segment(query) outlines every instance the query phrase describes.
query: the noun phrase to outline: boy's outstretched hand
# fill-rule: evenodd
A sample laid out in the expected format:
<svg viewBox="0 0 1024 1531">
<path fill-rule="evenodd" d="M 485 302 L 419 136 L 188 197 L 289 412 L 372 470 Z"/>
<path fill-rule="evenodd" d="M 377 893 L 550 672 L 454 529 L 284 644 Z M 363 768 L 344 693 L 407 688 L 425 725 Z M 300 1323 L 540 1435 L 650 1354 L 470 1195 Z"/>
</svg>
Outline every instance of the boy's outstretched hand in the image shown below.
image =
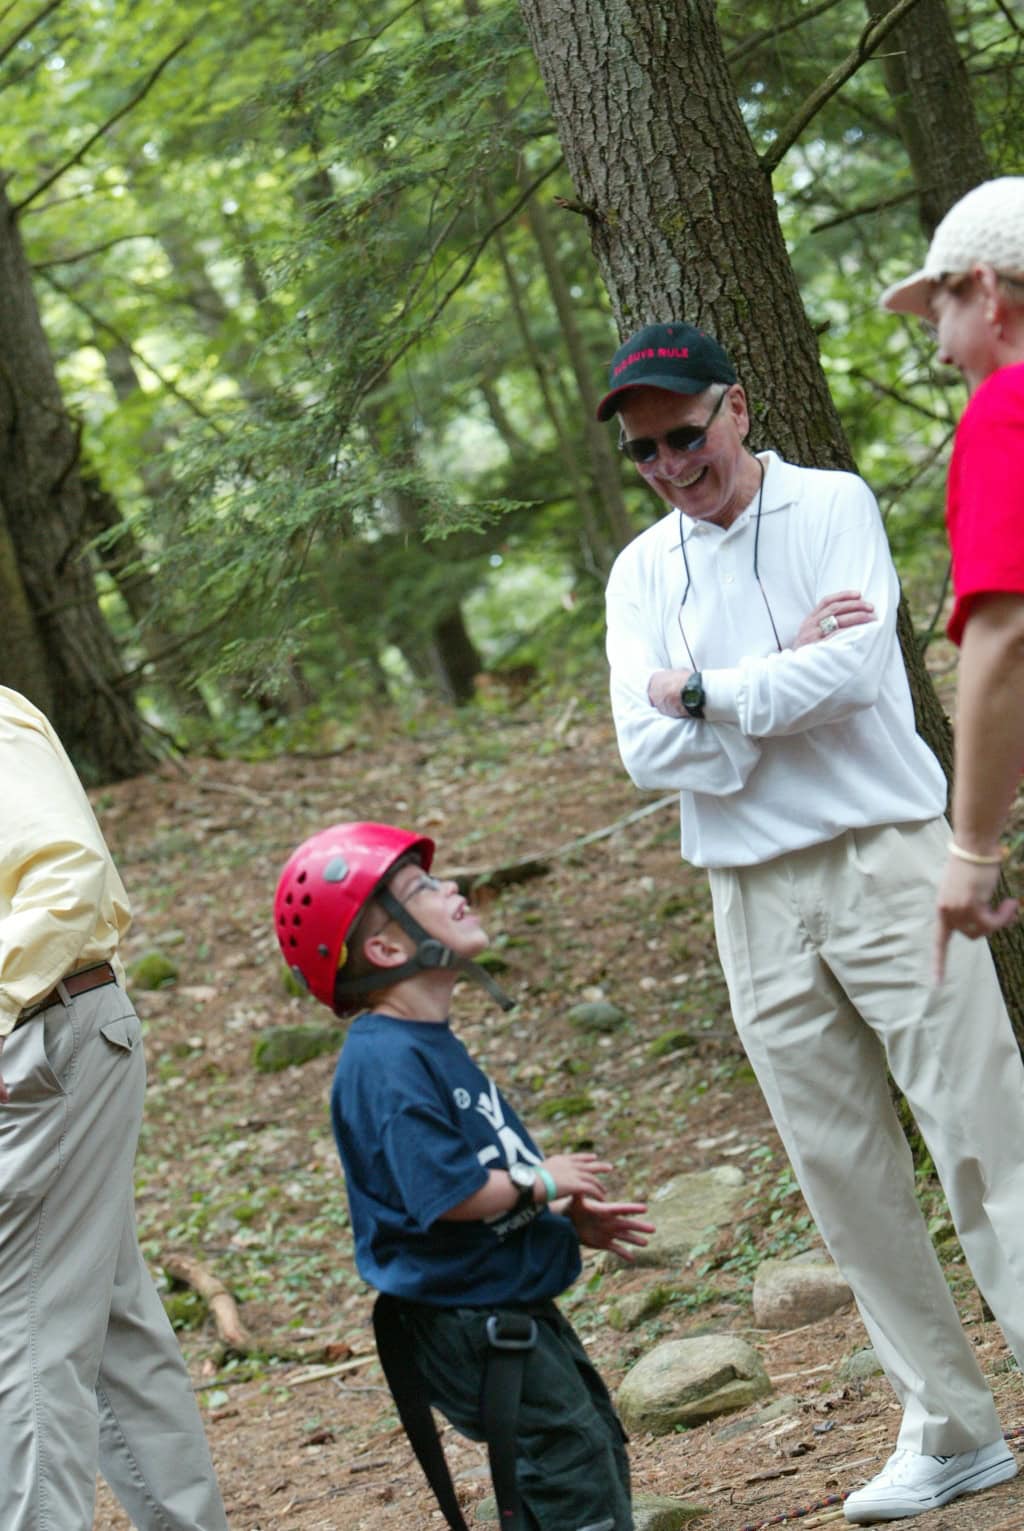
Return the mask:
<svg viewBox="0 0 1024 1531">
<path fill-rule="evenodd" d="M 591 1152 L 555 1155 L 544 1160 L 542 1166 L 554 1180 L 558 1198 L 566 1197 L 589 1196 L 603 1201 L 605 1193 L 600 1176 L 610 1173 L 613 1167 L 610 1163 L 600 1160 L 596 1154 Z"/>
<path fill-rule="evenodd" d="M 628 1246 L 644 1246 L 655 1229 L 652 1223 L 641 1220 L 637 1215 L 648 1211 L 645 1203 L 612 1203 L 574 1196 L 568 1205 L 567 1214 L 573 1223 L 581 1243 L 595 1249 L 610 1250 L 626 1261 L 632 1262 L 633 1258 Z"/>
</svg>

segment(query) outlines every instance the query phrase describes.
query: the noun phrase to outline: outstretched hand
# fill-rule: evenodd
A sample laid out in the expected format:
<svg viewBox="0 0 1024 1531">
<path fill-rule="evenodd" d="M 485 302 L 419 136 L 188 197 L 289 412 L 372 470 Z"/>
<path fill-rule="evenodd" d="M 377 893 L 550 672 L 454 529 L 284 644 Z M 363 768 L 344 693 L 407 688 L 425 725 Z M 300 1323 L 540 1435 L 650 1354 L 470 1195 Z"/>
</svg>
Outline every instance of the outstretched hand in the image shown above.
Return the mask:
<svg viewBox="0 0 1024 1531">
<path fill-rule="evenodd" d="M 937 901 L 937 924 L 934 957 L 934 978 L 936 983 L 943 982 L 949 941 L 954 932 L 962 933 L 973 941 L 1014 923 L 1019 913 L 1016 899 L 1008 898 L 996 906 L 992 902 L 1000 875 L 1000 865 L 977 865 L 949 856 L 939 887 Z"/>
<path fill-rule="evenodd" d="M 567 1214 L 573 1223 L 581 1243 L 595 1249 L 612 1251 L 624 1260 L 632 1262 L 633 1258 L 628 1246 L 644 1246 L 655 1229 L 653 1224 L 637 1217 L 648 1210 L 645 1203 L 622 1203 L 594 1202 L 582 1197 L 573 1197 L 567 1209 Z"/>
<path fill-rule="evenodd" d="M 802 622 L 792 645 L 794 649 L 827 639 L 842 629 L 876 620 L 875 610 L 872 604 L 864 599 L 858 591 L 844 590 L 822 598 Z"/>
<path fill-rule="evenodd" d="M 610 1163 L 599 1160 L 597 1155 L 591 1151 L 571 1154 L 555 1155 L 543 1161 L 543 1167 L 552 1177 L 556 1185 L 557 1197 L 593 1197 L 600 1201 L 604 1201 L 605 1191 L 600 1177 L 611 1172 L 613 1167 Z"/>
</svg>

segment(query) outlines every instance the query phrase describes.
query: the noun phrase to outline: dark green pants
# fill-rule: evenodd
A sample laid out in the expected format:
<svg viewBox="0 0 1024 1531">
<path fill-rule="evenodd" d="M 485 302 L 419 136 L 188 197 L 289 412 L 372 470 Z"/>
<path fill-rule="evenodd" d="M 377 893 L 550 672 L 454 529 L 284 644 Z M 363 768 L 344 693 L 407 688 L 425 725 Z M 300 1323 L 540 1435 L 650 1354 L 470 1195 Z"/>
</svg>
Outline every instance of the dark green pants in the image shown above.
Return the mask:
<svg viewBox="0 0 1024 1531">
<path fill-rule="evenodd" d="M 527 1354 L 517 1428 L 517 1478 L 525 1522 L 531 1531 L 633 1531 L 629 1468 L 624 1433 L 602 1379 L 590 1361 L 573 1328 L 552 1303 L 530 1310 L 537 1321 L 537 1346 Z M 462 1434 L 481 1441 L 480 1402 L 484 1371 L 489 1351 L 485 1325 L 491 1309 L 448 1309 L 402 1304 L 402 1320 L 431 1401 Z"/>
</svg>

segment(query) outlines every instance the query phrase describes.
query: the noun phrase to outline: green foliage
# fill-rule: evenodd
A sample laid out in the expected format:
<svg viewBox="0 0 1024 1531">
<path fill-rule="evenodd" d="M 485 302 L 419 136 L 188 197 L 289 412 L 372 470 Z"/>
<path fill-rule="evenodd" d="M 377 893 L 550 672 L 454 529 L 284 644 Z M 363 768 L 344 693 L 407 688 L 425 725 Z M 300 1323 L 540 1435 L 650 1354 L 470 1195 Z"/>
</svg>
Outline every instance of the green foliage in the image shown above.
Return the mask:
<svg viewBox="0 0 1024 1531">
<path fill-rule="evenodd" d="M 146 953 L 132 964 L 128 975 L 133 987 L 144 991 L 159 989 L 175 982 L 179 972 L 178 965 L 162 952 L 152 951 Z"/>
<path fill-rule="evenodd" d="M 51 14 L 42 8 L 0 65 L 0 154 L 36 276 L 47 329 L 90 466 L 116 498 L 125 523 L 102 534 L 122 565 L 104 584 L 104 607 L 145 681 L 146 706 L 181 739 L 278 748 L 316 707 L 342 718 L 386 695 L 472 695 L 454 674 L 448 623 L 463 614 L 475 664 L 527 663 L 563 678 L 598 651 L 608 529 L 594 510 L 602 469 L 585 442 L 578 379 L 537 240 L 536 217 L 547 217 L 558 269 L 568 285 L 588 376 L 599 381 L 614 338 L 583 218 L 551 208 L 572 191 L 515 0 L 489 0 L 454 8 L 432 0 L 372 13 L 355 0 L 294 6 L 281 0 L 136 0 L 67 0 Z M 822 336 L 822 361 L 861 467 L 880 495 L 897 561 L 922 629 L 928 628 L 946 569 L 940 508 L 946 449 L 963 393 L 914 326 L 877 312 L 877 292 L 922 254 L 911 176 L 880 66 L 872 60 L 824 105 L 773 174 L 777 203 L 806 307 Z M 724 3 L 718 13 L 742 110 L 757 150 L 768 150 L 807 97 L 860 40 L 863 7 Z M 1019 30 L 996 0 L 958 0 L 950 6 L 988 152 L 997 171 L 1021 169 Z M 632 477 L 623 482 L 637 529 L 660 509 Z M 0 26 L 1 45 L 25 22 L 13 13 Z"/>
<path fill-rule="evenodd" d="M 188 1290 L 181 1290 L 164 1294 L 163 1299 L 164 1306 L 172 1325 L 176 1331 L 201 1329 L 206 1321 L 208 1310 L 206 1302 L 198 1293 Z"/>
<path fill-rule="evenodd" d="M 263 1032 L 253 1041 L 252 1055 L 254 1067 L 262 1073 L 274 1073 L 288 1067 L 299 1066 L 325 1054 L 337 1052 L 345 1040 L 346 1030 L 342 1028 L 310 1025 L 272 1028 Z"/>
<path fill-rule="evenodd" d="M 551 1098 L 539 1103 L 533 1107 L 533 1113 L 540 1121 L 560 1121 L 569 1118 L 587 1114 L 594 1110 L 594 1103 L 586 1092 Z"/>
<path fill-rule="evenodd" d="M 697 1038 L 687 1031 L 674 1028 L 660 1034 L 650 1045 L 648 1049 L 648 1055 L 652 1058 L 661 1058 L 682 1051 L 691 1049 L 697 1045 Z"/>
</svg>

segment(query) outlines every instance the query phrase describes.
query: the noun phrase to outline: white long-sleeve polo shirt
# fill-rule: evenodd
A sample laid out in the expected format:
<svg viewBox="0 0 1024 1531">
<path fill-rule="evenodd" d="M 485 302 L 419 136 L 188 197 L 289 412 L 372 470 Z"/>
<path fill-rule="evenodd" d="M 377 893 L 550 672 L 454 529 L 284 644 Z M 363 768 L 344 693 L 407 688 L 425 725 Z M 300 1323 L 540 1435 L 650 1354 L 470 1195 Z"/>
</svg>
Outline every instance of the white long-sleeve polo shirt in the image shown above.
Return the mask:
<svg viewBox="0 0 1024 1531">
<path fill-rule="evenodd" d="M 754 575 L 757 496 L 726 530 L 671 511 L 627 546 L 614 563 L 607 589 L 607 641 L 613 711 L 622 760 L 637 787 L 680 790 L 682 856 L 696 866 L 725 867 L 755 864 L 832 838 L 849 828 L 928 820 L 944 811 L 947 785 L 938 761 L 916 732 L 911 697 L 896 634 L 898 584 L 876 500 L 856 475 L 794 466 L 768 452 L 760 458 L 765 468 L 758 559 L 763 596 Z M 796 650 L 791 645 L 803 620 L 823 596 L 854 589 L 874 605 L 876 619 Z M 655 670 L 693 667 L 703 675 L 706 699 L 704 720 L 665 718 L 648 701 L 647 686 Z M 772 618 L 783 649 L 776 647 Z"/>
</svg>

